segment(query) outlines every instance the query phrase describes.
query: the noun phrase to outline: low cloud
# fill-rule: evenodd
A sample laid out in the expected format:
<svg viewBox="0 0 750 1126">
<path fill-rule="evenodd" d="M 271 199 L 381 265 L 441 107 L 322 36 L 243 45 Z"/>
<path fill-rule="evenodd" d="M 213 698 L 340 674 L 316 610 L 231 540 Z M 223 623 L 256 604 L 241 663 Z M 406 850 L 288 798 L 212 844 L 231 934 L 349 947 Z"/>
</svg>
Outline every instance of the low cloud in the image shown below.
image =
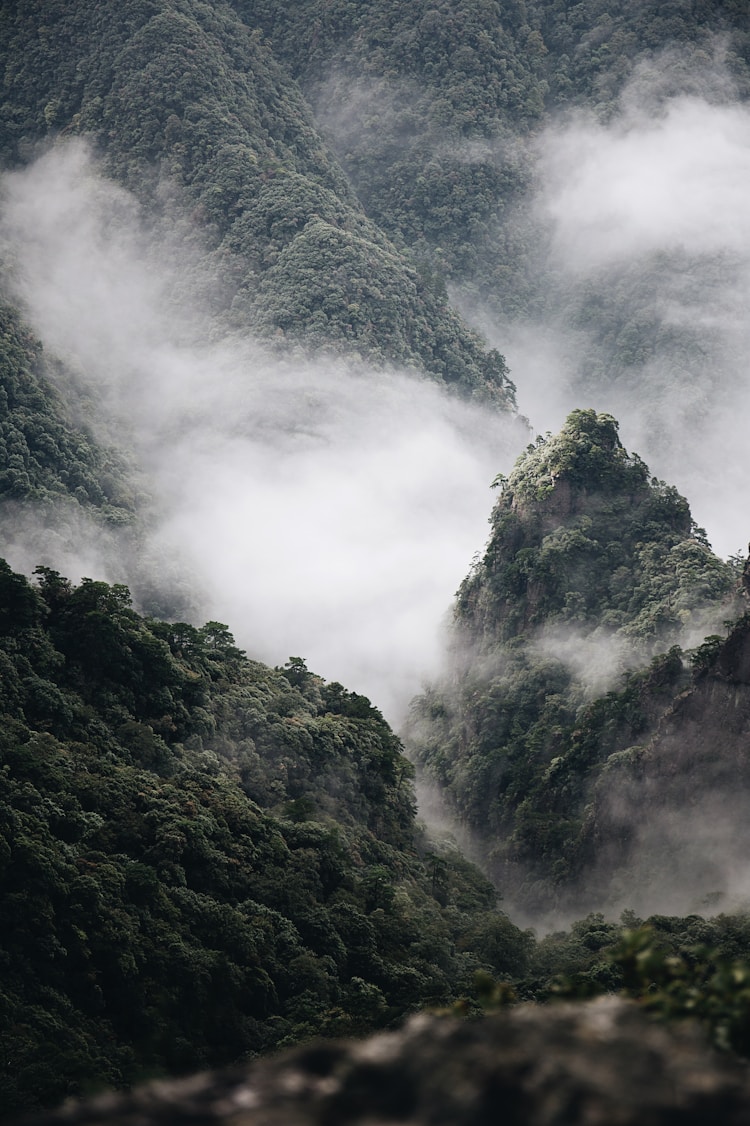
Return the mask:
<svg viewBox="0 0 750 1126">
<path fill-rule="evenodd" d="M 554 123 L 536 140 L 536 193 L 528 202 L 541 241 L 533 257 L 538 312 L 498 323 L 489 313 L 479 322 L 493 343 L 503 347 L 517 385 L 519 405 L 537 431 L 558 430 L 571 408 L 593 406 L 620 419 L 622 441 L 646 460 L 654 474 L 674 484 L 689 498 L 695 517 L 720 555 L 743 549 L 750 532 L 746 511 L 746 419 L 750 410 L 748 302 L 750 298 L 750 211 L 747 206 L 747 185 L 750 180 L 750 106 L 736 101 L 717 46 L 714 54 L 688 58 L 674 50 L 640 67 L 622 97 L 619 109 L 606 123 L 585 112 Z"/>
<path fill-rule="evenodd" d="M 253 339 L 223 336 L 198 309 L 174 304 L 181 265 L 174 246 L 164 248 L 154 237 L 133 198 L 101 177 L 86 147 L 75 142 L 53 150 L 27 169 L 4 177 L 0 234 L 11 269 L 11 290 L 47 348 L 64 359 L 86 389 L 93 424 L 134 451 L 153 496 L 138 561 L 110 554 L 106 578 L 158 589 L 178 573 L 189 576 L 200 617 L 224 620 L 250 655 L 276 665 L 292 654 L 305 657 L 313 670 L 371 696 L 394 721 L 439 660 L 439 624 L 474 554 L 486 538 L 492 476 L 510 463 L 527 436 L 519 424 L 451 397 L 430 381 L 333 362 L 274 359 Z M 71 568 L 70 544 L 60 569 L 88 573 L 95 548 L 80 548 L 81 568 Z M 16 535 L 8 556 L 28 567 L 30 552 Z"/>
<path fill-rule="evenodd" d="M 713 105 L 695 96 L 676 97 L 654 118 L 632 108 L 608 124 L 600 124 L 591 116 L 583 116 L 561 129 L 546 133 L 540 148 L 539 170 L 543 184 L 538 204 L 553 224 L 552 251 L 567 273 L 587 273 L 641 256 L 672 251 L 688 251 L 692 256 L 743 253 L 750 244 L 750 213 L 747 207 L 747 185 L 750 178 L 750 110 L 742 104 Z"/>
</svg>

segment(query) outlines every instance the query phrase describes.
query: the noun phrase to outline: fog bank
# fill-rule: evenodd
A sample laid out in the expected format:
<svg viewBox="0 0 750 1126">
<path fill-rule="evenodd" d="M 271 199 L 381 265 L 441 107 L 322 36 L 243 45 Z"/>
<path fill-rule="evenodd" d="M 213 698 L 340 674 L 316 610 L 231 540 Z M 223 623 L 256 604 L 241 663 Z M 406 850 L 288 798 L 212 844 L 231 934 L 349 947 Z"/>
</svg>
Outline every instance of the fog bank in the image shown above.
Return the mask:
<svg viewBox="0 0 750 1126">
<path fill-rule="evenodd" d="M 77 529 L 68 545 L 52 544 L 41 560 L 78 579 L 96 558 L 108 557 L 107 573 L 91 576 L 130 583 L 164 590 L 180 576 L 192 591 L 196 617 L 224 620 L 248 655 L 277 665 L 298 654 L 318 673 L 368 695 L 396 722 L 406 703 L 438 663 L 440 623 L 473 556 L 486 540 L 491 479 L 511 464 L 527 434 L 518 424 L 448 396 L 431 382 L 336 361 L 278 360 L 249 338 L 223 336 L 199 308 L 176 302 L 182 264 L 177 250 L 156 240 L 133 198 L 100 176 L 86 146 L 76 142 L 58 146 L 25 170 L 3 178 L 1 233 L 12 292 L 47 348 L 64 359 L 86 391 L 90 419 L 102 436 L 133 450 L 153 496 L 137 560 L 98 549 Z M 27 567 L 39 533 L 15 529 L 7 551 L 11 565 Z M 70 568 L 75 546 L 81 567 Z"/>
<path fill-rule="evenodd" d="M 487 313 L 478 323 L 506 355 L 518 388 L 519 405 L 538 432 L 557 431 L 572 408 L 592 406 L 619 418 L 623 443 L 645 459 L 654 474 L 676 485 L 689 500 L 698 524 L 706 527 L 715 550 L 724 556 L 744 548 L 750 534 L 745 497 L 746 419 L 750 410 L 748 299 L 750 295 L 750 211 L 747 206 L 747 186 L 750 181 L 750 107 L 734 101 L 730 80 L 714 67 L 700 74 L 695 67 L 681 67 L 681 55 L 673 51 L 638 71 L 613 119 L 603 123 L 588 113 L 577 113 L 547 127 L 535 146 L 536 193 L 529 205 L 542 236 L 536 251 L 536 283 L 544 315 L 497 322 Z"/>
</svg>

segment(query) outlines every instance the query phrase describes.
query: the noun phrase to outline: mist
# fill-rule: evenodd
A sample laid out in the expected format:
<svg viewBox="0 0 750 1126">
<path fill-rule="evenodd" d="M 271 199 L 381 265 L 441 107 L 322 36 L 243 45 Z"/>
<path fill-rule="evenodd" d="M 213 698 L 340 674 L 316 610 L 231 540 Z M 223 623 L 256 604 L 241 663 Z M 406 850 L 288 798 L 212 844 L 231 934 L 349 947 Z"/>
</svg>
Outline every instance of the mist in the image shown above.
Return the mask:
<svg viewBox="0 0 750 1126">
<path fill-rule="evenodd" d="M 697 523 L 705 527 L 716 552 L 725 556 L 745 547 L 750 529 L 745 513 L 745 419 L 750 406 L 748 297 L 750 293 L 750 214 L 747 207 L 747 185 L 750 180 L 750 108 L 735 101 L 730 81 L 715 59 L 701 67 L 674 51 L 639 69 L 622 96 L 618 112 L 606 123 L 582 111 L 550 125 L 535 142 L 533 157 L 536 187 L 528 208 L 541 235 L 534 258 L 539 314 L 503 319 L 487 311 L 473 318 L 496 345 L 503 348 L 518 389 L 519 406 L 538 432 L 558 431 L 570 409 L 591 406 L 619 419 L 624 445 L 643 456 L 654 474 L 673 484 L 688 497 Z"/>
<path fill-rule="evenodd" d="M 87 575 L 150 590 L 158 606 L 172 583 L 189 590 L 193 617 L 225 621 L 249 656 L 277 665 L 301 655 L 313 671 L 369 696 L 396 723 L 410 698 L 438 666 L 441 622 L 475 552 L 486 541 L 491 479 L 510 464 L 528 435 L 518 422 L 462 402 L 426 380 L 337 361 L 280 360 L 251 338 L 233 335 L 182 297 L 185 264 L 175 244 L 167 245 L 150 229 L 134 198 L 102 177 L 86 146 L 75 141 L 51 150 L 26 169 L 3 177 L 1 235 L 12 295 L 43 342 L 75 375 L 75 384 L 64 388 L 102 440 L 116 442 L 136 457 L 151 497 L 139 529 L 137 554 L 113 545 L 92 525 L 45 541 L 44 528 L 28 520 L 7 533 L 4 548 L 11 564 L 28 571 L 36 562 L 54 566 L 75 580 Z"/>
<path fill-rule="evenodd" d="M 133 197 L 104 178 L 85 145 L 68 141 L 2 181 L 0 235 L 11 291 L 48 350 L 61 356 L 75 380 L 62 389 L 103 440 L 117 443 L 134 456 L 151 493 L 135 541 L 108 536 L 86 521 L 53 532 L 27 514 L 6 530 L 2 554 L 21 571 L 46 563 L 76 580 L 85 575 L 129 584 L 140 608 L 160 613 L 177 589 L 181 616 L 225 621 L 249 656 L 275 665 L 300 655 L 316 673 L 367 695 L 398 725 L 416 691 L 443 672 L 443 620 L 474 556 L 486 542 L 494 475 L 509 470 L 529 439 L 522 424 L 461 401 L 425 379 L 338 360 L 280 358 L 252 336 L 229 331 L 212 314 L 211 285 L 197 253 L 153 228 Z M 616 415 L 623 443 L 687 496 L 715 549 L 724 556 L 744 546 L 750 533 L 744 514 L 744 415 L 750 406 L 750 383 L 744 369 L 750 338 L 745 312 L 750 284 L 750 220 L 742 200 L 750 169 L 750 113 L 715 83 L 710 96 L 672 91 L 656 103 L 642 74 L 608 123 L 580 113 L 554 125 L 535 141 L 536 192 L 528 207 L 540 236 L 537 315 L 501 320 L 486 313 L 475 320 L 508 359 L 522 411 L 537 432 L 558 431 L 570 409 L 590 406 Z M 614 686 L 628 659 L 594 639 L 553 631 L 538 639 L 541 654 L 561 660 L 591 695 Z M 419 793 L 424 816 L 456 831 L 445 805 L 425 789 Z M 642 885 L 650 907 L 662 891 L 646 870 L 657 846 L 644 837 Z M 612 911 L 632 905 L 636 882 L 623 873 L 622 899 L 613 891 Z M 715 880 L 712 872 L 684 890 L 688 907 Z M 476 859 L 492 864 L 467 834 L 460 841 Z M 208 297 L 207 307 L 189 296 L 191 289 Z"/>
</svg>

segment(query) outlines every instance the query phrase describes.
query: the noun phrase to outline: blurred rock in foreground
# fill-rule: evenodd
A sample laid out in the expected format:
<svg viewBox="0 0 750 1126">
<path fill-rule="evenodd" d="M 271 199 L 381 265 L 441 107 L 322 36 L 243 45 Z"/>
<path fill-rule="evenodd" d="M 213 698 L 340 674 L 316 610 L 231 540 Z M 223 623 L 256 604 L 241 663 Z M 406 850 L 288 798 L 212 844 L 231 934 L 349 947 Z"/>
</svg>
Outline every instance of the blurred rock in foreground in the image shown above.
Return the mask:
<svg viewBox="0 0 750 1126">
<path fill-rule="evenodd" d="M 150 1084 L 126 1095 L 106 1095 L 25 1120 L 36 1126 L 96 1124 L 115 1126 L 149 1126 L 223 1122 L 229 1126 L 338 1126 L 395 1122 L 481 1126 L 502 1122 L 504 1126 L 650 1126 L 654 1124 L 750 1124 L 750 1073 L 744 1066 L 710 1052 L 696 1027 L 667 1028 L 650 1022 L 633 1004 L 613 997 L 591 1002 L 540 1007 L 528 1005 L 471 1024 L 427 1015 L 415 1018 L 402 1030 L 358 1042 L 319 1043 L 253 1063 L 246 1068 Z"/>
</svg>

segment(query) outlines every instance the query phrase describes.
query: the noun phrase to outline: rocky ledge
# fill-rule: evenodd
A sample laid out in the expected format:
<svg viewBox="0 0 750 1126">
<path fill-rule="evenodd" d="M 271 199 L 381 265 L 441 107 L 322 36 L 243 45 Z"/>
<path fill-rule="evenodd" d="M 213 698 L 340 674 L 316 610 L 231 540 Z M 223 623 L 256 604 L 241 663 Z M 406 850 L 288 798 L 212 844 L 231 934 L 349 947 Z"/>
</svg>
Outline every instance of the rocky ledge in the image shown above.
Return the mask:
<svg viewBox="0 0 750 1126">
<path fill-rule="evenodd" d="M 591 1002 L 545 1006 L 525 1005 L 471 1023 L 435 1016 L 417 1016 L 401 1030 L 377 1035 L 365 1041 L 321 1042 L 236 1069 L 150 1084 L 126 1094 L 113 1094 L 68 1104 L 56 1111 L 25 1120 L 25 1126 L 180 1126 L 221 1122 L 227 1126 L 371 1126 L 397 1122 L 425 1126 L 652 1126 L 750 1124 L 750 1073 L 744 1065 L 711 1052 L 696 1026 L 665 1027 L 649 1020 L 633 1003 L 610 997 Z"/>
</svg>

